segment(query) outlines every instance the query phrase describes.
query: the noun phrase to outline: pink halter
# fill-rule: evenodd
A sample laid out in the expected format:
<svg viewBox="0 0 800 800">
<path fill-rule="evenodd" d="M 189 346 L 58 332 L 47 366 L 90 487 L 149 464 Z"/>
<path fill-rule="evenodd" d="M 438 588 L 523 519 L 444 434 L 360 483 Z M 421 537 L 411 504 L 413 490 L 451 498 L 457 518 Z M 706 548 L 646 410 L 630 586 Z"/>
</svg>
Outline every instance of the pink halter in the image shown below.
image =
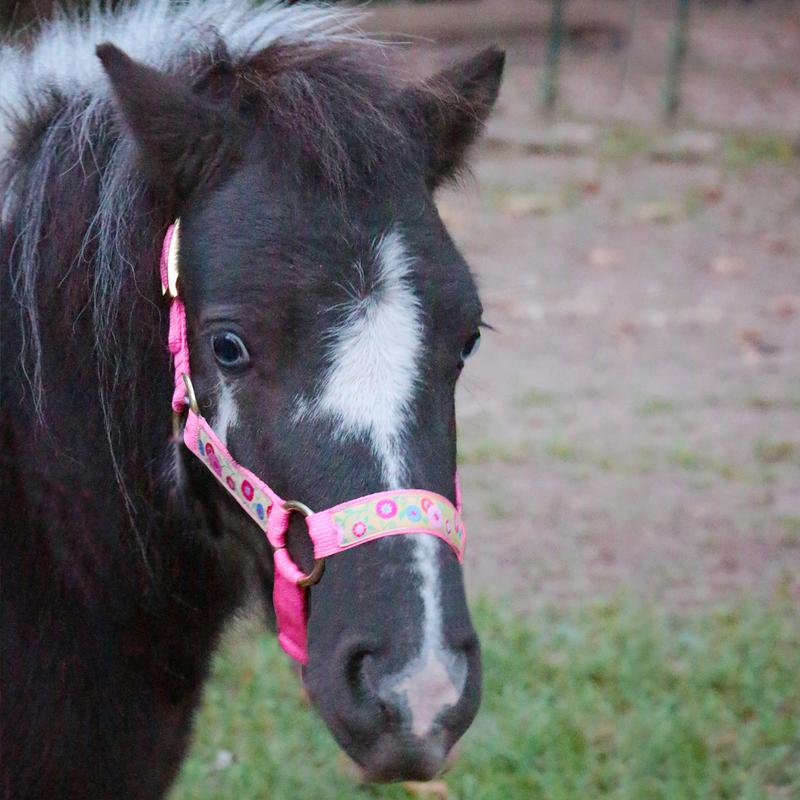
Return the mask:
<svg viewBox="0 0 800 800">
<path fill-rule="evenodd" d="M 284 501 L 263 481 L 236 462 L 199 411 L 191 382 L 185 308 L 177 292 L 179 235 L 179 220 L 167 230 L 161 257 L 161 278 L 164 291 L 171 294 L 169 348 L 174 358 L 175 380 L 172 408 L 178 415 L 188 410 L 183 436 L 185 444 L 208 468 L 248 514 L 265 532 L 275 552 L 274 604 L 278 625 L 278 638 L 285 652 L 303 664 L 308 662 L 304 588 L 319 581 L 324 571 L 324 558 L 365 542 L 386 536 L 410 533 L 426 533 L 443 539 L 453 548 L 460 562 L 463 556 L 465 537 L 457 475 L 456 480 L 457 508 L 440 494 L 416 490 L 401 490 L 375 493 L 314 513 L 301 503 Z M 305 515 L 316 561 L 314 571 L 306 577 L 294 563 L 285 546 L 285 536 L 292 510 Z"/>
</svg>

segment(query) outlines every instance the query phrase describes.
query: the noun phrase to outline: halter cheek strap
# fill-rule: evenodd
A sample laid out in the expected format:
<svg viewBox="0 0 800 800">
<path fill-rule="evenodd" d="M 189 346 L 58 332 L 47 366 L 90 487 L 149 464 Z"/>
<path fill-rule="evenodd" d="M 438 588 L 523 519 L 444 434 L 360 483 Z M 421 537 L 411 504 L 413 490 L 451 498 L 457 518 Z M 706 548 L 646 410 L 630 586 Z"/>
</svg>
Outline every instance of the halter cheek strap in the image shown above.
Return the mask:
<svg viewBox="0 0 800 800">
<path fill-rule="evenodd" d="M 179 221 L 167 231 L 161 258 L 161 277 L 164 291 L 171 293 L 169 347 L 174 359 L 175 377 L 172 408 L 177 415 L 188 411 L 183 433 L 184 443 L 205 465 L 243 509 L 265 532 L 274 550 L 275 575 L 273 600 L 278 624 L 278 638 L 284 650 L 304 665 L 308 659 L 305 602 L 305 588 L 321 579 L 326 557 L 378 538 L 409 533 L 424 533 L 438 537 L 451 545 L 461 563 L 465 542 L 465 533 L 460 511 L 460 493 L 456 475 L 457 507 L 440 494 L 412 489 L 377 493 L 352 500 L 318 512 L 313 512 L 301 503 L 284 501 L 264 481 L 237 463 L 206 420 L 200 415 L 191 382 L 185 308 L 177 292 Z M 316 559 L 315 569 L 310 576 L 305 576 L 292 560 L 285 545 L 285 536 L 292 511 L 298 511 L 305 516 Z"/>
</svg>

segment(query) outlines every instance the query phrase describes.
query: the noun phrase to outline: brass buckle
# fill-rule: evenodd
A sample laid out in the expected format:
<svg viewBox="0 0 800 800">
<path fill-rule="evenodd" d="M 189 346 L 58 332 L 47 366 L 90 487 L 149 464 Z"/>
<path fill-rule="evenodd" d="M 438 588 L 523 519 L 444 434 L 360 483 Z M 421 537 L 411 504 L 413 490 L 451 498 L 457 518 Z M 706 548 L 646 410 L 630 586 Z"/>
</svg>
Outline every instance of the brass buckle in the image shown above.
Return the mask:
<svg viewBox="0 0 800 800">
<path fill-rule="evenodd" d="M 184 381 L 186 389 L 186 398 L 192 411 L 198 416 L 200 416 L 199 408 L 191 379 L 186 373 L 182 373 L 182 377 Z M 179 440 L 182 436 L 185 425 L 184 412 L 173 410 L 172 417 L 173 438 Z"/>
<path fill-rule="evenodd" d="M 298 581 L 297 586 L 304 588 L 317 584 L 323 576 L 325 569 L 325 558 L 320 558 L 315 560 L 315 564 L 311 573 Z M 302 514 L 304 518 L 307 517 L 313 513 L 309 507 L 298 501 L 285 501 L 282 507 L 289 512 L 296 511 Z"/>
<path fill-rule="evenodd" d="M 187 396 L 191 410 L 198 416 L 200 416 L 200 412 L 192 382 L 187 373 L 181 373 L 187 390 Z"/>
</svg>

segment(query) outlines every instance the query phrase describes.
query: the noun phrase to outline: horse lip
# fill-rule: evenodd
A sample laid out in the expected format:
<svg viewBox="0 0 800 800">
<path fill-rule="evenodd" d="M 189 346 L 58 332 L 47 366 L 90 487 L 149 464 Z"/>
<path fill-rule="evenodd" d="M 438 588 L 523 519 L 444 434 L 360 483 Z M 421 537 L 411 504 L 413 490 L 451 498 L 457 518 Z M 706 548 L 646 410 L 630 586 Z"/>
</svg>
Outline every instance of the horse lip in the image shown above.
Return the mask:
<svg viewBox="0 0 800 800">
<path fill-rule="evenodd" d="M 387 783 L 399 781 L 430 781 L 437 777 L 449 767 L 448 757 L 449 753 L 445 748 L 443 731 L 437 735 L 427 737 L 423 740 L 416 738 L 408 739 L 387 733 L 380 736 L 371 750 L 357 766 L 360 770 L 363 781 L 371 783 Z"/>
<path fill-rule="evenodd" d="M 385 783 L 400 780 L 405 781 L 410 779 L 405 776 L 382 779 L 380 771 L 374 771 L 371 773 L 361 766 L 341 749 L 337 757 L 337 765 L 342 773 L 358 784 L 381 783 Z M 444 768 L 431 777 L 426 779 L 426 782 L 440 776 L 451 769 L 455 759 L 454 755 L 456 750 L 459 749 L 454 746 L 446 758 Z"/>
</svg>

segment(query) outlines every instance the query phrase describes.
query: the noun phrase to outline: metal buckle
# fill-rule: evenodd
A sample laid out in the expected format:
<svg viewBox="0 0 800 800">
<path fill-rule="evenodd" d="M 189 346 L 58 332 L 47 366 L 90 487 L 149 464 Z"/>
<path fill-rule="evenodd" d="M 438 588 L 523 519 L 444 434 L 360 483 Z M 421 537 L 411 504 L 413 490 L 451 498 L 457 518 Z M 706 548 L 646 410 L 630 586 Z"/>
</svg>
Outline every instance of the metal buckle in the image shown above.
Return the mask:
<svg viewBox="0 0 800 800">
<path fill-rule="evenodd" d="M 304 588 L 317 584 L 323 576 L 325 569 L 325 558 L 320 558 L 315 560 L 315 564 L 311 573 L 298 581 L 297 586 Z M 313 513 L 309 507 L 298 501 L 288 501 L 283 503 L 283 508 L 289 512 L 296 511 L 302 514 L 304 518 L 309 516 Z"/>
<path fill-rule="evenodd" d="M 187 390 L 187 397 L 191 410 L 198 416 L 200 416 L 199 408 L 196 397 L 190 377 L 185 373 L 181 373 Z"/>
</svg>

